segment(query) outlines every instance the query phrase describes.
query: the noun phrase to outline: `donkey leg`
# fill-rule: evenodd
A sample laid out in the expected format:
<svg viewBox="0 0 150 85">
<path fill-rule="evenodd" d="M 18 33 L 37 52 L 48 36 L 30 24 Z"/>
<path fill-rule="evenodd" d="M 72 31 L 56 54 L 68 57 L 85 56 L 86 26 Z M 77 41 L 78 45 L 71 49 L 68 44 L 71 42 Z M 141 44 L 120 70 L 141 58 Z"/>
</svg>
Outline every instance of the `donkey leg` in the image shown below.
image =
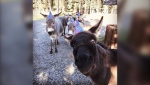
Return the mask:
<svg viewBox="0 0 150 85">
<path fill-rule="evenodd" d="M 58 46 L 59 44 L 58 39 L 56 39 L 56 42 Z"/>
<path fill-rule="evenodd" d="M 54 53 L 53 52 L 52 44 L 52 40 L 50 40 L 51 42 L 51 47 L 50 54 Z"/>
<path fill-rule="evenodd" d="M 55 41 L 55 52 L 58 53 L 57 46 L 57 38 Z"/>
<path fill-rule="evenodd" d="M 66 27 L 65 25 L 63 31 L 62 36 L 64 36 L 65 35 L 65 31 Z"/>
<path fill-rule="evenodd" d="M 64 28 L 64 36 L 65 34 L 66 25 Z"/>
</svg>

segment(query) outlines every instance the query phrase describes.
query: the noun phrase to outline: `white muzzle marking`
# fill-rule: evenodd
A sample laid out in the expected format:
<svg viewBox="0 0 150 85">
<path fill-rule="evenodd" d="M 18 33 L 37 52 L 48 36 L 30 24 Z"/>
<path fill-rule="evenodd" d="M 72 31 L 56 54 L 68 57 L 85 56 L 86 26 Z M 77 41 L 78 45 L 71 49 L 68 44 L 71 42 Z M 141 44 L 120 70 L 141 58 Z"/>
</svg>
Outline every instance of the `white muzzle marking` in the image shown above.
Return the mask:
<svg viewBox="0 0 150 85">
<path fill-rule="evenodd" d="M 51 32 L 55 30 L 52 28 L 48 28 L 48 32 Z"/>
<path fill-rule="evenodd" d="M 68 33 L 69 35 L 73 35 L 73 33 L 70 29 Z"/>
</svg>

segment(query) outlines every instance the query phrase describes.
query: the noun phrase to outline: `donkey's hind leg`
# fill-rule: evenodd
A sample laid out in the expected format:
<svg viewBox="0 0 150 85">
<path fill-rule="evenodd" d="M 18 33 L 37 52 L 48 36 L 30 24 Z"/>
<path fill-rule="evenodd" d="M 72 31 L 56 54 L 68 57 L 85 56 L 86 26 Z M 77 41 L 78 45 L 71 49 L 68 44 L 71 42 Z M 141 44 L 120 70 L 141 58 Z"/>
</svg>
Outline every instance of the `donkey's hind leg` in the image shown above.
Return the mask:
<svg viewBox="0 0 150 85">
<path fill-rule="evenodd" d="M 51 42 L 51 47 L 50 54 L 54 53 L 53 52 L 52 44 L 52 40 L 50 40 Z"/>
<path fill-rule="evenodd" d="M 58 53 L 57 46 L 57 44 L 58 40 L 56 38 L 55 43 L 55 52 Z"/>
<path fill-rule="evenodd" d="M 62 36 L 65 36 L 65 32 L 66 26 L 64 26 Z"/>
</svg>

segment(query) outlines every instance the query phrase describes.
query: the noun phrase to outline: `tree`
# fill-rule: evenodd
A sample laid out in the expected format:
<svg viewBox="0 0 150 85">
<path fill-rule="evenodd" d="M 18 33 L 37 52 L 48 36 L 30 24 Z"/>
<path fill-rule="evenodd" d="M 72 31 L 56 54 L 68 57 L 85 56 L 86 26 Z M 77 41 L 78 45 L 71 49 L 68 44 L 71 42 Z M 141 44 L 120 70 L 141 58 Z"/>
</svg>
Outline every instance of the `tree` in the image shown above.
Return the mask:
<svg viewBox="0 0 150 85">
<path fill-rule="evenodd" d="M 48 0 L 49 10 L 50 12 L 51 10 L 51 0 Z"/>
<path fill-rule="evenodd" d="M 86 13 L 91 14 L 94 9 L 95 12 L 99 12 L 99 9 L 102 8 L 103 8 L 103 0 L 33 0 L 33 9 L 35 9 L 39 11 L 44 11 L 42 10 L 47 11 L 53 10 L 51 11 L 57 10 L 55 11 L 60 12 L 60 10 L 67 12 L 67 11 L 76 12 Z M 112 9 L 113 9 L 114 6 L 108 6 L 108 5 L 105 7 L 109 7 L 110 10 L 109 11 Z"/>
<path fill-rule="evenodd" d="M 85 0 L 84 11 L 85 14 L 86 12 L 86 7 L 87 1 Z"/>
</svg>

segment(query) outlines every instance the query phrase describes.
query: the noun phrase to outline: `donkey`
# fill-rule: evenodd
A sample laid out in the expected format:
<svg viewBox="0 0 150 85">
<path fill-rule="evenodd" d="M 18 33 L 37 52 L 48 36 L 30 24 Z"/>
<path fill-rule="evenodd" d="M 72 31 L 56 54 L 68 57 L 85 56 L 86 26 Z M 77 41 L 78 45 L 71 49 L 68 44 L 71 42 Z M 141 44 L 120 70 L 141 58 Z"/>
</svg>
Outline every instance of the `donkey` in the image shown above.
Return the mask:
<svg viewBox="0 0 150 85">
<path fill-rule="evenodd" d="M 57 48 L 57 44 L 59 44 L 58 41 L 59 36 L 62 34 L 64 27 L 62 21 L 59 17 L 56 17 L 60 14 L 57 14 L 53 16 L 51 12 L 50 11 L 48 18 L 47 16 L 46 24 L 47 22 L 46 30 L 48 33 L 50 37 L 51 43 L 51 47 L 50 54 L 54 53 L 53 52 L 53 44 L 52 46 L 53 42 L 55 46 L 55 52 L 57 53 L 58 52 Z"/>
<path fill-rule="evenodd" d="M 63 34 L 61 35 L 65 35 L 65 32 L 68 20 L 68 17 L 63 16 L 59 16 L 62 12 L 59 13 L 54 15 L 54 18 L 57 17 L 59 18 L 62 24 L 64 29 L 63 30 Z M 41 13 L 40 13 L 42 16 L 47 18 L 48 20 L 47 16 L 48 18 L 48 15 Z"/>
<path fill-rule="evenodd" d="M 80 16 L 83 15 L 79 12 L 77 12 L 76 16 L 77 14 L 76 19 L 84 25 L 84 19 Z"/>
<path fill-rule="evenodd" d="M 59 19 L 60 19 L 62 24 L 64 28 L 63 31 L 63 35 L 66 35 L 65 32 L 68 20 L 66 17 L 59 17 Z"/>
<path fill-rule="evenodd" d="M 70 21 L 68 23 L 68 35 L 71 36 L 76 34 L 82 31 L 83 31 L 83 29 L 80 25 L 81 23 L 77 20 L 73 18 L 70 18 Z M 65 35 L 64 37 L 66 37 Z"/>
<path fill-rule="evenodd" d="M 71 16 L 69 23 L 68 21 L 68 35 L 72 35 L 74 33 L 75 25 L 75 18 L 74 20 Z"/>
<path fill-rule="evenodd" d="M 73 49 L 73 53 L 75 62 L 75 64 L 80 72 L 86 76 L 89 76 L 96 85 L 107 85 L 111 83 L 111 85 L 117 85 L 116 71 L 117 65 L 117 51 L 112 49 L 108 49 L 106 46 L 101 43 L 98 43 L 95 35 L 98 28 L 103 19 L 103 17 L 101 17 L 101 19 L 96 25 L 92 27 L 87 31 L 81 32 L 73 36 L 71 36 L 67 39 L 71 39 L 71 40 L 70 44 Z"/>
</svg>

